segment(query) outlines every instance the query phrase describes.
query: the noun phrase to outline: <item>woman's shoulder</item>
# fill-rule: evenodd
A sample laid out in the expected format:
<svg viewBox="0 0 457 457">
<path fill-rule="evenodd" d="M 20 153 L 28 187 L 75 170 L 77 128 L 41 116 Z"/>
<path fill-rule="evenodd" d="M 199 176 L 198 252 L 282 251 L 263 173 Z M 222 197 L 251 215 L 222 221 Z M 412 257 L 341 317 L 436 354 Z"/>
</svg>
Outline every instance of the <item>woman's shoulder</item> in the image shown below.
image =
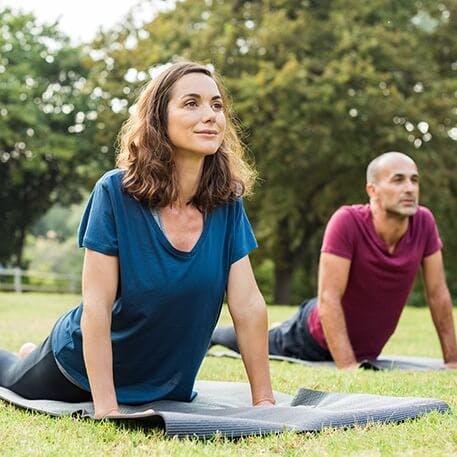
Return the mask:
<svg viewBox="0 0 457 457">
<path fill-rule="evenodd" d="M 237 197 L 232 199 L 231 199 L 217 206 L 215 210 L 217 210 L 223 212 L 236 213 L 242 210 L 243 208 L 243 201 L 242 197 Z"/>
<path fill-rule="evenodd" d="M 98 179 L 97 183 L 110 185 L 120 183 L 125 172 L 125 170 L 118 168 L 114 169 L 113 169 L 106 172 Z"/>
<path fill-rule="evenodd" d="M 117 168 L 108 171 L 103 174 L 97 181 L 94 188 L 95 190 L 98 188 L 101 190 L 108 191 L 108 193 L 114 192 L 118 192 L 122 190 L 122 180 L 125 170 Z"/>
<path fill-rule="evenodd" d="M 225 224 L 237 224 L 242 219 L 247 217 L 244 207 L 242 198 L 240 197 L 230 200 L 222 204 L 218 205 L 215 209 L 211 211 L 213 220 L 218 220 Z"/>
</svg>

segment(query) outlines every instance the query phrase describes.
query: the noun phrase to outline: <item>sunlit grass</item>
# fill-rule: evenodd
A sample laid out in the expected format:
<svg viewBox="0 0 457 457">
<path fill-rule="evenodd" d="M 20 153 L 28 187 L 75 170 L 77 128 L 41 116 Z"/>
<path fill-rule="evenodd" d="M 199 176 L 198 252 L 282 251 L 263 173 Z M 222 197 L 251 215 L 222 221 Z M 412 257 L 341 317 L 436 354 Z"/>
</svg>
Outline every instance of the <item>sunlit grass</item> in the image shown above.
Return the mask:
<svg viewBox="0 0 457 457">
<path fill-rule="evenodd" d="M 44 415 L 28 413 L 0 402 L 0 456 L 81 456 L 92 455 L 131 456 L 304 456 L 378 456 L 382 455 L 434 456 L 457 455 L 457 371 L 420 373 L 392 371 L 388 372 L 375 372 L 365 371 L 345 372 L 322 368 L 310 368 L 283 362 L 272 362 L 271 369 L 274 388 L 292 394 L 301 387 L 344 392 L 361 392 L 390 395 L 435 397 L 446 401 L 453 407 L 450 414 L 429 414 L 419 419 L 399 424 L 373 425 L 345 430 L 326 429 L 320 433 L 306 434 L 285 433 L 261 438 L 257 437 L 231 441 L 220 437 L 207 441 L 169 439 L 160 430 L 150 433 L 125 429 L 109 423 L 96 423 L 68 418 L 53 419 Z M 0 294 L 0 347 L 15 351 L 25 341 L 40 342 L 49 332 L 57 317 L 80 301 L 80 296 L 64 295 L 22 294 Z M 384 353 L 440 357 L 439 345 L 427 309 L 407 308 L 396 333 Z M 247 381 L 240 360 L 206 358 L 199 374 L 199 379 Z M 292 315 L 295 307 L 269 307 L 270 321 L 280 321 Z M 225 325 L 231 321 L 225 308 L 220 319 Z"/>
</svg>

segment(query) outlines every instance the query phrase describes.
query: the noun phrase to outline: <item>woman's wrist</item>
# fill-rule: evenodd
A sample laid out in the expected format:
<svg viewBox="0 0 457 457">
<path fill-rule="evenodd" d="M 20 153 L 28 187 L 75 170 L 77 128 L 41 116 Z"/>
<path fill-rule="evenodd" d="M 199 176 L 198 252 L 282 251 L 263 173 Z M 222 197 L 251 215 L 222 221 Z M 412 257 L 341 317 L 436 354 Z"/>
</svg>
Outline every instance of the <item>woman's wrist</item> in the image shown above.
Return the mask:
<svg viewBox="0 0 457 457">
<path fill-rule="evenodd" d="M 255 406 L 260 406 L 269 404 L 274 405 L 277 403 L 272 395 L 270 396 L 262 397 L 256 400 L 253 400 L 252 405 Z"/>
<path fill-rule="evenodd" d="M 117 406 L 109 409 L 100 409 L 102 410 L 97 409 L 95 410 L 94 417 L 98 419 L 102 419 L 111 415 L 115 414 L 120 414 L 119 407 Z"/>
</svg>

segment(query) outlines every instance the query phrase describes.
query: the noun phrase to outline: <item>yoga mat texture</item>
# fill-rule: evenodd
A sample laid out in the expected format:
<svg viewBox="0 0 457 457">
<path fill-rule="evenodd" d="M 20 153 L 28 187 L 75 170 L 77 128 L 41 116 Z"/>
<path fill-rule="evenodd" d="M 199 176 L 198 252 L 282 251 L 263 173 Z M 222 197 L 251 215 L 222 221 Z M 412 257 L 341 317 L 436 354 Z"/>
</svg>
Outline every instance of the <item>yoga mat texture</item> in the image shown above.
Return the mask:
<svg viewBox="0 0 457 457">
<path fill-rule="evenodd" d="M 195 386 L 198 396 L 190 403 L 170 401 L 158 401 L 139 406 L 120 405 L 123 413 L 143 411 L 152 407 L 154 413 L 135 418 L 109 419 L 146 430 L 161 426 L 167 436 L 208 438 L 217 434 L 231 438 L 289 431 L 303 432 L 310 431 L 319 431 L 325 427 L 343 428 L 377 422 L 398 422 L 418 417 L 432 411 L 446 412 L 450 407 L 444 402 L 436 399 L 409 397 L 394 397 L 366 394 L 327 393 L 303 388 L 293 397 L 279 392 L 275 392 L 277 407 L 250 407 L 251 402 L 249 385 L 245 383 L 206 381 L 198 381 Z M 55 416 L 73 415 L 90 418 L 93 413 L 92 403 L 70 403 L 42 400 L 27 400 L 0 386 L 0 398 L 7 402 L 22 408 Z"/>
<path fill-rule="evenodd" d="M 444 369 L 443 361 L 440 359 L 425 357 L 401 356 L 383 356 L 373 360 L 366 360 L 361 363 L 361 368 L 376 370 L 394 370 L 392 369 L 415 371 L 436 371 Z M 308 366 L 336 368 L 334 362 L 330 361 L 314 362 L 316 361 L 308 361 L 291 357 L 273 355 L 269 355 L 269 360 L 284 361 Z M 237 352 L 229 350 L 221 351 L 208 351 L 207 356 L 211 357 L 232 358 L 241 359 L 241 356 Z"/>
</svg>

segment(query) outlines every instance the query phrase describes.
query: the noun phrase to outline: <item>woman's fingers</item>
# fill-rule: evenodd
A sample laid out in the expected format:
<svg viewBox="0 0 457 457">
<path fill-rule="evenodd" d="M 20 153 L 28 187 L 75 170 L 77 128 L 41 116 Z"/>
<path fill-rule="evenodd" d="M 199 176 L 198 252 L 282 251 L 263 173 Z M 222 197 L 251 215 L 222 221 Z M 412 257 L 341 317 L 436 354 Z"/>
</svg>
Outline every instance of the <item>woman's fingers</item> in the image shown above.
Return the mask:
<svg viewBox="0 0 457 457">
<path fill-rule="evenodd" d="M 122 419 L 137 418 L 150 416 L 150 415 L 155 413 L 154 409 L 149 409 L 142 411 L 131 413 L 123 413 L 118 409 L 114 410 L 112 410 L 103 415 L 97 414 L 93 415 L 95 419 L 104 419 L 113 418 Z"/>
</svg>

